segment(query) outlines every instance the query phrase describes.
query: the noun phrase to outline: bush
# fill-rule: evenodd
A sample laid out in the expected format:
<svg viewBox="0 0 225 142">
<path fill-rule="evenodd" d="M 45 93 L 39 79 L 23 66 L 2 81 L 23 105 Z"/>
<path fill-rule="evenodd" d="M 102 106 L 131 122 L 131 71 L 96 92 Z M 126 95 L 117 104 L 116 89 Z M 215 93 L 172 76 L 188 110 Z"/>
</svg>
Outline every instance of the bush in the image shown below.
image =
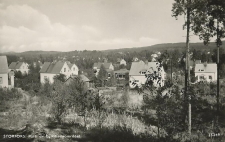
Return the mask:
<svg viewBox="0 0 225 142">
<path fill-rule="evenodd" d="M 6 89 L 0 88 L 0 112 L 6 111 L 6 110 L 10 108 L 10 104 L 9 103 L 10 101 L 17 100 L 22 97 L 22 94 L 18 91 L 15 89 L 13 89 L 9 90 L 11 89 Z"/>
</svg>

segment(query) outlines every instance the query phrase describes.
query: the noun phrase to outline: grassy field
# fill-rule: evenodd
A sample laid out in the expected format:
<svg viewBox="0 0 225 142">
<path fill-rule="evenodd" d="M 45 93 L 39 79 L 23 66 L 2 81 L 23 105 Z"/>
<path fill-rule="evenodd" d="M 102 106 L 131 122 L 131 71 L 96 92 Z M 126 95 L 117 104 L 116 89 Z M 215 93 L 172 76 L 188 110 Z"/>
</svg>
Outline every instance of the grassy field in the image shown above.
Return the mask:
<svg viewBox="0 0 225 142">
<path fill-rule="evenodd" d="M 6 141 L 4 142 L 13 141 L 52 141 L 56 142 L 67 141 L 106 141 L 110 139 L 113 141 L 139 141 L 141 140 L 146 141 L 151 139 L 155 139 L 157 135 L 157 127 L 152 125 L 147 125 L 136 116 L 133 114 L 122 111 L 111 110 L 107 111 L 102 111 L 100 112 L 94 109 L 89 111 L 85 121 L 83 116 L 80 116 L 75 112 L 71 109 L 67 115 L 63 119 L 63 124 L 58 124 L 51 119 L 51 108 L 52 106 L 50 102 L 43 101 L 43 98 L 27 92 L 23 91 L 18 91 L 19 98 L 6 101 L 6 102 L 9 107 L 0 113 L 1 117 L 0 126 L 0 141 Z M 143 99 L 142 95 L 137 93 L 133 91 L 127 93 L 128 97 L 127 102 L 128 108 L 140 108 L 142 104 Z M 124 93 L 122 92 L 116 92 L 112 98 L 115 100 L 112 105 L 117 106 L 122 105 Z M 24 135 L 26 138 L 5 138 L 6 135 Z M 162 129 L 160 135 L 162 136 L 166 136 L 166 134 Z M 69 138 L 63 138 L 62 136 L 67 136 L 72 136 Z M 39 137 L 33 138 L 27 136 L 37 136 Z M 55 136 L 61 136 L 60 138 L 53 137 Z M 42 137 L 39 135 L 44 135 Z"/>
</svg>

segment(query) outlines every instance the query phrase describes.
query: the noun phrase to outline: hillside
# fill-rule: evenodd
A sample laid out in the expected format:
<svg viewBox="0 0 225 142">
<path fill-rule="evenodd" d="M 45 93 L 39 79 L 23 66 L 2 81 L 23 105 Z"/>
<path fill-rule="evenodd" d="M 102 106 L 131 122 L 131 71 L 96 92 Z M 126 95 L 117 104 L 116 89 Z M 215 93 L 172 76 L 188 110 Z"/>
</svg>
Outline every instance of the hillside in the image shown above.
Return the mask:
<svg viewBox="0 0 225 142">
<path fill-rule="evenodd" d="M 163 44 L 158 44 L 150 46 L 142 47 L 126 48 L 118 49 L 106 50 L 103 52 L 136 52 L 145 50 L 152 51 L 157 51 L 170 50 L 174 50 L 176 49 L 181 50 L 185 50 L 186 44 L 187 43 L 165 43 Z M 190 43 L 190 49 L 203 50 L 209 50 L 214 49 L 216 48 L 216 44 L 215 43 L 211 43 L 207 46 L 202 43 Z M 222 47 L 225 47 L 225 41 L 223 41 L 223 43 Z"/>
<path fill-rule="evenodd" d="M 105 50 L 101 51 L 104 53 L 114 52 L 138 52 L 146 50 L 149 51 L 157 51 L 170 50 L 174 50 L 176 49 L 181 50 L 185 50 L 186 43 L 164 43 L 162 44 L 158 44 L 150 46 L 142 47 L 125 48 L 117 49 Z M 36 55 L 46 55 L 63 54 L 72 54 L 76 52 L 72 51 L 68 52 L 52 51 L 27 51 L 19 53 L 15 52 L 6 52 L 1 54 L 4 55 L 23 55 L 27 56 Z M 190 43 L 190 49 L 203 50 L 203 51 L 208 50 L 216 49 L 216 45 L 215 43 L 211 43 L 207 46 L 202 43 L 198 42 L 200 43 Z M 222 49 L 223 48 L 225 47 L 225 41 L 223 41 Z M 96 49 L 95 51 L 97 52 Z"/>
</svg>

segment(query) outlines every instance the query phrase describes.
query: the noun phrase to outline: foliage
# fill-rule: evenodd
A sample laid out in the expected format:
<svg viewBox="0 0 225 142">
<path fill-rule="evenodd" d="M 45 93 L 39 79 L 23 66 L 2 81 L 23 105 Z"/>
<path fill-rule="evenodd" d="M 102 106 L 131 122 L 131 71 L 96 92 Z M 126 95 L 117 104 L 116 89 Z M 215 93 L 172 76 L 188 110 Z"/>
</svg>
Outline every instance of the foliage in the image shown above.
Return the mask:
<svg viewBox="0 0 225 142">
<path fill-rule="evenodd" d="M 97 76 L 97 77 L 101 82 L 101 83 L 102 88 L 105 84 L 105 82 L 108 77 L 107 71 L 106 70 L 102 64 L 99 71 L 99 72 Z"/>
<path fill-rule="evenodd" d="M 14 89 L 10 89 L 12 90 L 3 88 L 0 87 L 0 112 L 5 111 L 10 108 L 9 103 L 11 101 L 20 99 L 22 95 L 21 94 L 18 90 Z"/>
<path fill-rule="evenodd" d="M 20 79 L 24 78 L 23 77 L 23 76 L 21 72 L 22 71 L 15 71 L 15 78 Z"/>
<path fill-rule="evenodd" d="M 66 91 L 68 90 L 64 89 L 64 85 L 59 81 L 55 80 L 54 84 L 53 85 L 53 90 L 50 94 L 51 101 L 53 106 L 52 105 L 52 110 L 53 118 L 59 123 L 63 122 L 62 121 L 62 119 L 67 113 L 69 102 L 69 96 Z"/>
<path fill-rule="evenodd" d="M 62 82 L 65 82 L 66 80 L 66 75 L 64 74 L 59 73 L 61 74 L 54 76 L 54 80 L 58 80 Z"/>
</svg>

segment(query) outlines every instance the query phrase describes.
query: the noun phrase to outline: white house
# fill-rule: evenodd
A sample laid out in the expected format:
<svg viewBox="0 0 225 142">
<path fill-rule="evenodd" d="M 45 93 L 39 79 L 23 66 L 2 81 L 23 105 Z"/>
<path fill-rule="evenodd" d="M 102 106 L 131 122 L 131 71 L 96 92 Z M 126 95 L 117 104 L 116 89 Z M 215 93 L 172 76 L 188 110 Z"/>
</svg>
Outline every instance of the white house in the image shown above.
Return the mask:
<svg viewBox="0 0 225 142">
<path fill-rule="evenodd" d="M 102 65 L 103 65 L 106 70 L 108 73 L 108 77 L 110 77 L 112 72 L 114 71 L 114 65 L 113 67 L 112 63 L 105 62 L 101 63 L 103 62 L 97 62 L 99 63 L 94 63 L 93 68 L 94 71 L 95 69 L 95 75 L 97 76 L 99 72 Z"/>
<path fill-rule="evenodd" d="M 14 73 L 13 71 L 9 71 L 8 69 L 8 65 L 7 58 L 6 56 L 0 56 L 0 87 L 1 87 L 13 88 L 14 86 Z"/>
<path fill-rule="evenodd" d="M 162 86 L 164 86 L 165 76 L 165 72 L 163 67 L 161 66 L 160 68 L 160 64 L 157 62 L 145 62 L 141 61 L 143 62 L 132 62 L 131 68 L 129 74 L 129 82 L 130 88 L 135 88 L 136 86 L 140 86 L 146 83 L 147 79 L 146 75 L 147 76 L 152 74 L 156 74 L 161 78 L 157 78 L 159 79 L 153 81 L 155 87 L 159 86 L 159 83 Z"/>
<path fill-rule="evenodd" d="M 139 61 L 140 60 L 136 57 L 134 57 L 132 61 L 135 62 Z"/>
<path fill-rule="evenodd" d="M 33 67 L 36 68 L 37 68 L 38 65 L 41 69 L 43 64 L 42 65 L 41 61 L 37 61 L 39 62 L 33 62 Z"/>
<path fill-rule="evenodd" d="M 203 63 L 199 64 L 196 64 L 195 67 L 195 76 L 197 80 L 196 80 L 197 82 L 204 81 L 211 82 L 212 80 L 212 82 L 217 80 L 217 64 L 215 63 Z"/>
<path fill-rule="evenodd" d="M 76 64 L 73 64 L 69 62 L 67 62 L 68 65 L 71 71 L 71 75 L 78 75 L 79 70 Z"/>
<path fill-rule="evenodd" d="M 27 63 L 23 62 L 12 62 L 9 66 L 9 68 L 8 66 L 9 71 L 20 71 L 24 76 L 24 74 L 28 74 L 29 72 L 29 65 Z"/>
<path fill-rule="evenodd" d="M 120 62 L 120 65 L 122 65 L 126 66 L 126 62 L 123 58 Z"/>
<path fill-rule="evenodd" d="M 68 65 L 65 61 L 60 61 L 56 62 L 45 62 L 40 71 L 40 81 L 41 83 L 45 83 L 47 79 L 50 82 L 48 83 L 53 83 L 54 81 L 54 76 L 61 74 L 64 74 L 66 77 L 66 79 L 70 77 L 71 73 L 71 71 Z"/>
</svg>

